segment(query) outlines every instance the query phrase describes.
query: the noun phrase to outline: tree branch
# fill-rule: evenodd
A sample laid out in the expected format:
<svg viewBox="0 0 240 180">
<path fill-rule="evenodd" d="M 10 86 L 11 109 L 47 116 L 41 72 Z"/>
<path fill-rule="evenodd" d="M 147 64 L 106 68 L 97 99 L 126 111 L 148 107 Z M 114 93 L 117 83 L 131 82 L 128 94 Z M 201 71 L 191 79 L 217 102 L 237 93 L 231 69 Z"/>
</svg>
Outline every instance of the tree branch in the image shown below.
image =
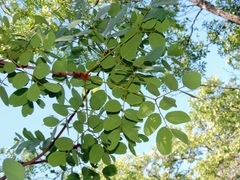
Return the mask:
<svg viewBox="0 0 240 180">
<path fill-rule="evenodd" d="M 216 7 L 212 4 L 209 2 L 205 0 L 188 0 L 191 2 L 195 5 L 201 8 L 202 9 L 204 9 L 216 15 L 224 18 L 236 24 L 240 25 L 240 16 L 237 16 L 226 12 Z"/>
</svg>

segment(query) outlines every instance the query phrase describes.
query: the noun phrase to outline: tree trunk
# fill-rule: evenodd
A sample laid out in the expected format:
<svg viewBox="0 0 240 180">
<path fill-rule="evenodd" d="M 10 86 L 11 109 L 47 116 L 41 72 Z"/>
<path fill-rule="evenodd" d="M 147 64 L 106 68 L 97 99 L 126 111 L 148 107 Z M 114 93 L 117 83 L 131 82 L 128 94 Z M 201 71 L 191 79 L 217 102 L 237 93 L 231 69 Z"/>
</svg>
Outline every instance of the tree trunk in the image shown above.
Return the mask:
<svg viewBox="0 0 240 180">
<path fill-rule="evenodd" d="M 188 0 L 193 3 L 197 6 L 210 12 L 214 14 L 222 17 L 230 21 L 239 25 L 240 25 L 240 16 L 237 16 L 226 12 L 216 7 L 209 2 L 205 0 Z"/>
</svg>

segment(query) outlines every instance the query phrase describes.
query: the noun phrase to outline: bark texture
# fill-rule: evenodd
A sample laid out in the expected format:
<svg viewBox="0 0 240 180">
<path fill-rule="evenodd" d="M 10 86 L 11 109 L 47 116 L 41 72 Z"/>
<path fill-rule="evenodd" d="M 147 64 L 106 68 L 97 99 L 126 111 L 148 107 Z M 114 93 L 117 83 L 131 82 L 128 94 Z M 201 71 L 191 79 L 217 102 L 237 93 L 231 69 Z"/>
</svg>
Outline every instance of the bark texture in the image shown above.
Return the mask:
<svg viewBox="0 0 240 180">
<path fill-rule="evenodd" d="M 210 12 L 214 14 L 224 18 L 230 21 L 239 25 L 240 25 L 240 16 L 234 15 L 226 12 L 216 7 L 212 4 L 209 2 L 205 0 L 188 0 L 193 3 L 197 6 Z"/>
</svg>

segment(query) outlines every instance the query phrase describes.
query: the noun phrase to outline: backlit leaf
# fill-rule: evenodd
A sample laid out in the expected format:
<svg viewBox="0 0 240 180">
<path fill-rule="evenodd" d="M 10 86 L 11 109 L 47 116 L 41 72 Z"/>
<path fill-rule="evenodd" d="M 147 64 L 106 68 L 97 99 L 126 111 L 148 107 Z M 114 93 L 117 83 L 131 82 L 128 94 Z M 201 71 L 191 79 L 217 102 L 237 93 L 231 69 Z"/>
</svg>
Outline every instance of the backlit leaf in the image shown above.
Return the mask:
<svg viewBox="0 0 240 180">
<path fill-rule="evenodd" d="M 148 136 L 150 135 L 160 126 L 161 122 L 161 118 L 159 114 L 157 113 L 153 113 L 155 114 L 151 114 L 147 119 L 144 126 L 144 134 Z"/>
<path fill-rule="evenodd" d="M 48 163 L 52 166 L 54 167 L 62 165 L 64 166 L 66 163 L 66 158 L 67 154 L 64 152 L 54 152 L 48 156 Z"/>
<path fill-rule="evenodd" d="M 149 36 L 149 43 L 152 49 L 154 49 L 159 46 L 160 46 L 164 47 L 165 45 L 165 38 L 159 33 L 151 33 Z"/>
<path fill-rule="evenodd" d="M 178 44 L 172 44 L 168 49 L 168 55 L 171 56 L 181 56 L 183 54 L 183 50 L 180 49 Z"/>
<path fill-rule="evenodd" d="M 172 135 L 171 131 L 167 128 L 166 127 L 162 127 L 158 132 L 156 138 L 156 142 L 157 148 L 162 155 L 167 155 L 167 154 L 171 153 L 172 149 Z"/>
<path fill-rule="evenodd" d="M 109 147 L 108 146 L 108 150 L 110 150 L 111 151 L 115 149 L 118 144 L 120 140 L 120 130 L 118 129 L 113 130 L 109 135 L 108 138 L 111 143 Z"/>
<path fill-rule="evenodd" d="M 188 144 L 188 139 L 187 135 L 183 132 L 179 130 L 175 129 L 171 129 L 172 132 L 174 136 L 186 144 Z"/>
<path fill-rule="evenodd" d="M 167 113 L 165 117 L 167 120 L 169 122 L 173 124 L 179 124 L 183 123 L 188 122 L 191 120 L 189 116 L 185 112 L 181 111 L 173 111 L 168 113 Z"/>
<path fill-rule="evenodd" d="M 201 83 L 201 75 L 197 72 L 189 72 L 185 74 L 184 73 L 182 80 L 184 85 L 188 88 L 193 90 L 194 89 L 198 89 L 196 88 L 200 87 Z"/>
<path fill-rule="evenodd" d="M 4 173 L 8 180 L 23 180 L 25 176 L 25 170 L 23 166 L 18 162 L 10 158 L 6 158 L 6 160 L 5 158 L 2 165 L 2 169 Z"/>
<path fill-rule="evenodd" d="M 130 94 L 127 95 L 126 102 L 130 105 L 134 105 L 132 106 L 136 105 L 139 105 L 142 101 L 143 103 L 143 97 L 142 96 L 130 93 Z"/>
<path fill-rule="evenodd" d="M 49 25 L 45 18 L 41 17 L 43 16 L 37 15 L 35 17 L 35 24 L 44 24 Z"/>
<path fill-rule="evenodd" d="M 104 90 L 101 90 L 97 91 L 91 96 L 90 101 L 90 105 L 92 109 L 97 110 L 101 108 L 105 102 L 107 98 L 107 96 Z"/>
<path fill-rule="evenodd" d="M 122 130 L 125 135 L 131 140 L 137 142 L 139 142 L 140 144 L 141 141 L 138 136 L 138 134 L 137 130 L 136 130 L 132 127 L 128 125 L 130 124 L 125 123 L 127 124 L 123 124 L 122 126 Z"/>
<path fill-rule="evenodd" d="M 164 76 L 163 80 L 169 89 L 174 91 L 178 90 L 178 82 L 175 77 L 171 74 L 168 74 Z"/>
<path fill-rule="evenodd" d="M 150 101 L 146 101 L 142 103 L 138 111 L 137 117 L 140 119 L 142 119 L 146 117 L 152 113 L 154 111 L 155 107 L 154 103 L 153 103 Z"/>
<path fill-rule="evenodd" d="M 172 107 L 177 107 L 176 102 L 176 100 L 172 98 L 164 96 L 160 102 L 160 108 L 164 109 L 162 110 L 167 110 L 171 108 Z"/>
</svg>

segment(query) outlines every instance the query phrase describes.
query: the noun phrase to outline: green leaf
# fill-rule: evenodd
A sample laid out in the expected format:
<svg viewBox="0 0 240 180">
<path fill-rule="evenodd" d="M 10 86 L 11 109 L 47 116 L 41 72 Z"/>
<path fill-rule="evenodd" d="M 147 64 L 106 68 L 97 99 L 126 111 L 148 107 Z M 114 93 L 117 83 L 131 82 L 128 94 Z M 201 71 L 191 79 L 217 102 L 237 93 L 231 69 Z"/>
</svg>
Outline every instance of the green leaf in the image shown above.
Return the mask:
<svg viewBox="0 0 240 180">
<path fill-rule="evenodd" d="M 20 72 L 16 74 L 13 78 L 12 83 L 13 87 L 16 87 L 14 88 L 19 89 L 26 85 L 28 83 L 29 79 L 27 74 L 23 72 Z"/>
<path fill-rule="evenodd" d="M 173 135 L 180 140 L 186 144 L 188 144 L 188 139 L 187 135 L 183 132 L 179 130 L 175 129 L 171 129 Z"/>
<path fill-rule="evenodd" d="M 92 109 L 97 110 L 101 108 L 105 102 L 107 98 L 107 96 L 104 90 L 99 90 L 97 91 L 91 96 L 90 101 L 90 105 Z"/>
<path fill-rule="evenodd" d="M 102 172 L 104 176 L 113 176 L 117 174 L 117 169 L 115 165 L 111 164 L 112 165 L 109 165 L 104 168 L 103 168 Z"/>
<path fill-rule="evenodd" d="M 29 102 L 25 104 L 22 106 L 22 113 L 23 117 L 27 117 L 25 116 L 30 115 L 33 113 L 34 109 L 33 102 Z"/>
<path fill-rule="evenodd" d="M 160 7 L 153 7 L 147 14 L 144 18 L 144 22 L 145 22 L 151 19 L 157 19 L 161 21 L 163 21 L 165 18 L 166 14 L 164 10 L 164 8 Z"/>
<path fill-rule="evenodd" d="M 152 29 L 155 25 L 157 21 L 156 19 L 151 19 L 153 20 L 150 20 L 145 23 L 143 23 L 141 27 L 144 29 Z"/>
<path fill-rule="evenodd" d="M 48 159 L 48 163 L 52 166 L 54 167 L 62 165 L 63 167 L 66 163 L 66 158 L 67 154 L 64 152 L 54 152 L 50 154 L 47 159 Z"/>
<path fill-rule="evenodd" d="M 103 69 L 109 69 L 113 67 L 114 67 L 114 66 L 116 62 L 115 63 L 115 58 L 113 56 L 109 56 L 107 57 L 102 61 L 100 65 L 101 65 Z"/>
<path fill-rule="evenodd" d="M 92 115 L 88 118 L 88 126 L 92 128 L 95 128 L 98 124 L 99 126 L 99 124 L 101 121 L 99 117 L 100 116 Z"/>
<path fill-rule="evenodd" d="M 62 42 L 67 41 L 71 41 L 75 39 L 74 36 L 70 35 L 68 36 L 64 36 L 56 39 L 55 42 L 61 42 L 64 41 Z"/>
<path fill-rule="evenodd" d="M 35 15 L 35 24 L 44 24 L 49 25 L 46 19 L 39 15 Z"/>
<path fill-rule="evenodd" d="M 30 60 L 32 60 L 33 56 L 33 53 L 28 51 L 27 51 L 23 53 L 19 56 L 20 64 L 24 66 L 27 66 Z"/>
<path fill-rule="evenodd" d="M 157 148 L 162 155 L 167 155 L 167 154 L 171 153 L 172 149 L 172 135 L 171 131 L 167 128 L 166 127 L 162 127 L 158 132 L 156 138 L 156 142 Z"/>
<path fill-rule="evenodd" d="M 44 121 L 44 125 L 48 126 L 49 127 L 55 127 L 59 122 L 60 121 L 56 118 L 51 116 L 47 117 L 46 117 L 42 120 Z"/>
<path fill-rule="evenodd" d="M 114 153 L 117 154 L 126 154 L 127 150 L 127 147 L 124 143 L 120 142 L 119 143 L 116 148 L 115 150 L 114 148 Z"/>
<path fill-rule="evenodd" d="M 111 151 L 115 149 L 118 144 L 120 140 L 120 130 L 118 129 L 113 130 L 109 135 L 108 138 L 108 141 L 109 139 L 111 143 L 109 147 L 108 146 L 108 150 L 110 150 Z"/>
<path fill-rule="evenodd" d="M 37 103 L 39 107 L 43 109 L 45 106 L 44 100 L 43 102 L 41 99 L 39 99 L 35 102 Z"/>
<path fill-rule="evenodd" d="M 72 174 L 68 175 L 67 180 L 81 180 L 79 174 L 75 173 L 70 173 Z"/>
<path fill-rule="evenodd" d="M 40 45 L 41 41 L 38 35 L 34 35 L 30 42 L 33 48 L 38 48 Z"/>
<path fill-rule="evenodd" d="M 4 104 L 7 106 L 9 105 L 9 99 L 6 91 L 4 87 L 2 86 L 0 86 L 0 96 Z"/>
<path fill-rule="evenodd" d="M 62 151 L 67 151 L 72 149 L 73 147 L 73 141 L 69 138 L 65 137 L 61 137 L 57 139 L 54 144 L 57 148 L 58 149 Z"/>
<path fill-rule="evenodd" d="M 191 120 L 189 116 L 185 112 L 181 111 L 173 111 L 168 113 L 167 113 L 165 117 L 167 120 L 169 122 L 173 124 L 179 124 L 183 123 L 188 122 Z"/>
<path fill-rule="evenodd" d="M 9 98 L 9 105 L 10 103 L 13 107 L 20 106 L 21 106 L 27 103 L 28 101 L 27 96 L 27 92 L 28 88 L 23 88 L 16 90 Z"/>
<path fill-rule="evenodd" d="M 45 138 L 41 131 L 37 130 L 36 132 L 35 130 L 35 134 L 37 138 L 41 141 L 45 141 Z"/>
<path fill-rule="evenodd" d="M 154 111 L 155 107 L 154 103 L 153 103 L 150 101 L 146 101 L 142 103 L 138 111 L 137 117 L 140 119 L 142 119 L 146 117 L 152 113 Z"/>
<path fill-rule="evenodd" d="M 169 65 L 167 61 L 163 60 L 161 60 L 162 65 L 169 71 L 172 71 L 172 69 L 170 65 Z"/>
<path fill-rule="evenodd" d="M 148 84 L 146 88 L 150 93 L 156 96 L 159 96 L 160 94 L 160 93 L 157 87 L 153 84 Z"/>
<path fill-rule="evenodd" d="M 158 59 L 160 58 L 164 51 L 164 47 L 161 45 L 159 46 L 158 46 L 151 51 L 145 56 L 145 60 L 148 61 L 154 61 L 154 62 Z"/>
<path fill-rule="evenodd" d="M 183 54 L 183 50 L 179 49 L 179 45 L 177 44 L 172 44 L 168 49 L 168 56 L 181 56 Z"/>
<path fill-rule="evenodd" d="M 111 6 L 108 12 L 108 14 L 112 17 L 116 16 L 121 9 L 121 6 L 117 3 L 111 3 Z"/>
<path fill-rule="evenodd" d="M 54 103 L 53 105 L 52 103 L 52 106 L 54 110 L 54 111 L 63 116 L 67 116 L 68 115 L 68 111 L 66 107 L 66 106 L 59 104 Z"/>
<path fill-rule="evenodd" d="M 159 46 L 162 46 L 163 49 L 165 46 L 165 38 L 159 33 L 151 33 L 149 36 L 149 43 L 152 49 L 154 49 Z"/>
<path fill-rule="evenodd" d="M 47 76 L 50 72 L 50 68 L 47 64 L 43 63 L 39 63 L 34 69 L 33 75 L 38 79 L 42 79 Z"/>
<path fill-rule="evenodd" d="M 123 44 L 120 50 L 120 54 L 122 57 L 123 58 L 130 61 L 130 60 L 134 59 L 135 56 L 138 51 L 137 49 L 140 44 L 141 44 L 142 40 L 141 36 L 138 34 L 134 36 L 130 39 L 130 40 Z"/>
<path fill-rule="evenodd" d="M 160 108 L 164 109 L 162 110 L 167 110 L 171 108 L 172 107 L 177 107 L 176 102 L 176 100 L 172 98 L 164 96 L 160 102 L 159 107 L 160 105 Z"/>
<path fill-rule="evenodd" d="M 174 76 L 171 74 L 166 74 L 163 79 L 163 80 L 168 88 L 171 90 L 175 91 L 178 90 L 178 83 Z"/>
<path fill-rule="evenodd" d="M 8 63 L 10 62 L 6 63 L 3 67 L 4 71 L 8 72 L 6 73 L 11 73 L 15 71 L 16 67 L 17 66 L 13 63 Z"/>
<path fill-rule="evenodd" d="M 126 102 L 130 105 L 135 106 L 133 105 L 138 105 L 143 102 L 143 97 L 135 94 L 130 93 L 130 94 L 127 95 Z"/>
<path fill-rule="evenodd" d="M 52 70 L 58 72 L 66 72 L 67 66 L 67 64 L 65 60 L 58 60 L 56 61 L 55 61 L 53 65 Z"/>
<path fill-rule="evenodd" d="M 85 112 L 79 111 L 77 114 L 78 120 L 82 123 L 84 123 L 86 120 L 86 116 Z"/>
<path fill-rule="evenodd" d="M 56 93 L 62 90 L 61 85 L 47 82 L 42 85 L 48 90 L 48 91 Z"/>
<path fill-rule="evenodd" d="M 73 87 L 71 91 L 72 92 L 72 96 L 77 99 L 80 103 L 81 105 L 82 103 L 82 99 L 80 95 L 77 90 L 76 91 Z"/>
<path fill-rule="evenodd" d="M 125 117 L 136 122 L 138 122 L 139 121 L 137 117 L 137 112 L 139 111 L 132 109 L 128 109 L 124 111 L 124 113 Z"/>
<path fill-rule="evenodd" d="M 148 136 L 150 136 L 161 124 L 161 118 L 159 114 L 157 113 L 153 113 L 155 114 L 151 114 L 147 119 L 144 126 L 144 134 Z"/>
<path fill-rule="evenodd" d="M 53 31 L 51 31 L 45 36 L 43 44 L 43 48 L 48 51 L 50 50 L 55 41 L 55 35 Z"/>
<path fill-rule="evenodd" d="M 27 97 L 29 101 L 37 101 L 39 97 L 40 94 L 40 90 L 38 85 L 36 84 L 38 83 L 35 83 L 31 85 L 27 92 Z"/>
<path fill-rule="evenodd" d="M 102 146 L 98 144 L 95 144 L 91 149 L 89 155 L 90 162 L 93 164 L 97 164 L 101 159 L 104 153 L 104 150 Z"/>
<path fill-rule="evenodd" d="M 5 16 L 3 16 L 2 20 L 5 26 L 8 28 L 10 27 L 10 24 L 8 18 Z"/>
<path fill-rule="evenodd" d="M 108 112 L 119 112 L 121 109 L 121 104 L 116 100 L 110 100 L 105 104 L 104 109 Z"/>
<path fill-rule="evenodd" d="M 66 27 L 68 28 L 72 28 L 81 23 L 82 22 L 84 21 L 81 19 L 73 21 Z"/>
<path fill-rule="evenodd" d="M 79 121 L 75 121 L 73 124 L 74 129 L 79 133 L 82 133 L 83 131 L 83 124 Z"/>
<path fill-rule="evenodd" d="M 104 153 L 103 157 L 102 158 L 103 163 L 107 165 L 110 165 L 111 164 L 111 160 L 108 154 L 109 153 Z"/>
<path fill-rule="evenodd" d="M 177 0 L 153 0 L 151 4 L 153 8 L 153 6 L 171 5 L 177 5 L 178 4 Z"/>
<path fill-rule="evenodd" d="M 2 169 L 5 174 L 5 176 L 6 176 L 8 180 L 23 180 L 25 176 L 25 170 L 23 166 L 18 162 L 10 158 L 6 158 L 6 160 L 5 158 L 2 165 Z"/>
<path fill-rule="evenodd" d="M 123 123 L 125 124 L 122 124 L 122 127 L 121 125 L 123 133 L 131 140 L 135 142 L 139 142 L 140 143 L 141 141 L 138 136 L 138 134 L 137 130 L 132 127 L 127 123 Z"/>
<path fill-rule="evenodd" d="M 161 33 L 167 31 L 170 24 L 169 19 L 166 19 L 162 22 L 157 21 L 156 25 L 155 26 L 155 30 L 156 30 Z"/>
<path fill-rule="evenodd" d="M 19 13 L 15 13 L 12 18 L 12 22 L 14 25 L 17 21 L 17 19 L 18 21 L 20 17 Z"/>
<path fill-rule="evenodd" d="M 116 116 L 110 116 L 109 118 L 105 119 L 103 126 L 104 130 L 109 131 L 107 130 L 112 130 L 120 126 L 121 124 L 121 120 L 119 116 L 115 115 Z"/>
<path fill-rule="evenodd" d="M 71 106 L 74 110 L 78 110 L 80 106 L 80 102 L 81 103 L 78 99 L 71 97 L 73 98 L 70 98 L 69 102 Z"/>
<path fill-rule="evenodd" d="M 184 74 L 182 79 L 184 86 L 186 86 L 188 88 L 193 90 L 194 89 L 198 89 L 196 88 L 200 87 L 201 83 L 201 75 L 197 72 L 189 72 L 185 74 Z"/>
</svg>

